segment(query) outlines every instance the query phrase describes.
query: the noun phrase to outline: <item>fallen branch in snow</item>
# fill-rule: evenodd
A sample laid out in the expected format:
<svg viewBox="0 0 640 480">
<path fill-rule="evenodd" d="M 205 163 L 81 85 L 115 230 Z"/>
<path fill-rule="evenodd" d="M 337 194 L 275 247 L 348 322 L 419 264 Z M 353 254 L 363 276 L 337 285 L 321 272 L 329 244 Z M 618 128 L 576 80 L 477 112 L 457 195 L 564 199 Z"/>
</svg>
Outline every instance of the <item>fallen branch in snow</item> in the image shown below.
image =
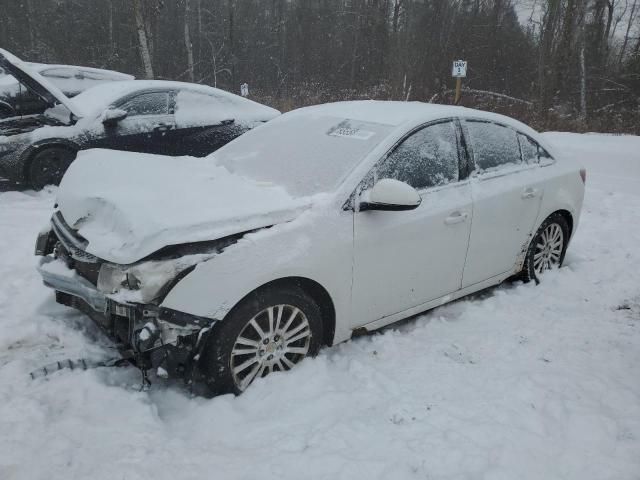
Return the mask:
<svg viewBox="0 0 640 480">
<path fill-rule="evenodd" d="M 637 101 L 633 98 L 628 98 L 620 101 L 603 106 L 593 111 L 593 113 L 598 113 L 609 110 L 613 107 L 616 107 L 622 104 L 628 103 Z"/>
<path fill-rule="evenodd" d="M 467 88 L 462 88 L 462 93 L 469 93 L 474 94 L 491 96 L 507 100 L 518 103 L 524 104 L 528 106 L 533 106 L 533 102 L 526 100 L 495 92 L 490 91 Z M 435 94 L 429 101 L 431 104 L 439 95 L 454 94 L 454 90 L 450 89 L 444 91 L 440 93 Z"/>
<path fill-rule="evenodd" d="M 61 361 L 54 362 L 33 371 L 30 374 L 31 379 L 36 380 L 34 379 L 45 377 L 57 371 L 66 369 L 73 370 L 86 370 L 91 368 L 124 366 L 129 364 L 129 359 L 127 358 L 117 357 L 101 361 L 97 361 L 81 359 L 74 360 L 68 359 Z"/>
</svg>

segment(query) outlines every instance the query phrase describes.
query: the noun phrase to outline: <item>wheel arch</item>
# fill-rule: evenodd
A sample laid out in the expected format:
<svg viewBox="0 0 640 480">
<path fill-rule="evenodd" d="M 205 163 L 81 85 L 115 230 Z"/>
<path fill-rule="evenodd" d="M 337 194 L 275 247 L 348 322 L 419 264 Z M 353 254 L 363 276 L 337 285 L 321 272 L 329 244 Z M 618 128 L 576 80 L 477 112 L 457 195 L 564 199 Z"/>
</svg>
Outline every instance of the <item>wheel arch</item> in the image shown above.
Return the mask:
<svg viewBox="0 0 640 480">
<path fill-rule="evenodd" d="M 562 209 L 560 209 L 553 212 L 546 217 L 543 221 L 550 217 L 551 215 L 558 214 L 560 215 L 566 220 L 569 227 L 569 235 L 570 239 L 573 235 L 574 231 L 574 220 L 572 215 L 568 210 Z"/>
<path fill-rule="evenodd" d="M 551 216 L 557 214 L 562 216 L 567 221 L 569 228 L 569 239 L 571 240 L 578 225 L 579 214 L 579 210 L 575 209 L 567 202 L 563 202 L 559 205 L 555 205 L 553 208 L 544 209 L 539 215 L 535 227 L 532 231 L 530 239 L 546 220 Z"/>
<path fill-rule="evenodd" d="M 4 112 L 3 111 L 8 113 L 8 115 L 15 115 L 15 111 L 13 107 L 8 103 L 1 100 L 0 101 L 0 113 Z"/>
<path fill-rule="evenodd" d="M 235 308 L 251 295 L 258 294 L 263 291 L 274 288 L 281 288 L 294 286 L 301 289 L 314 300 L 320 309 L 322 318 L 323 330 L 323 345 L 331 346 L 333 343 L 336 325 L 336 314 L 334 302 L 329 293 L 321 284 L 316 281 L 309 278 L 298 276 L 289 276 L 270 281 L 256 288 L 240 299 L 229 311 L 225 316 L 224 320 L 233 312 Z"/>
<path fill-rule="evenodd" d="M 24 182 L 31 182 L 30 173 L 31 164 L 36 154 L 48 148 L 55 147 L 59 147 L 64 148 L 72 152 L 76 153 L 82 148 L 76 143 L 67 139 L 57 138 L 59 139 L 48 139 L 37 142 L 31 145 L 23 152 L 22 157 L 23 171 L 22 173 Z"/>
</svg>

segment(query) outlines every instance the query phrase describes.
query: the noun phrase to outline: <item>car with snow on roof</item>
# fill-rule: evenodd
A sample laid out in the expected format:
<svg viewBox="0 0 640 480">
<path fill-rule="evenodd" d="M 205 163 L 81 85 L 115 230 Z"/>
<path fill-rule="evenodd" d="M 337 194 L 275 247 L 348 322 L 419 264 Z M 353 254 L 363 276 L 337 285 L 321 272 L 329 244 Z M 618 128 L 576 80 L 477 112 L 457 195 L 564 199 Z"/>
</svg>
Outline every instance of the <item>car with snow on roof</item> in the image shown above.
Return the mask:
<svg viewBox="0 0 640 480">
<path fill-rule="evenodd" d="M 0 175 L 16 183 L 38 189 L 50 184 L 57 184 L 80 150 L 99 148 L 179 156 L 184 155 L 205 156 L 251 128 L 280 115 L 277 110 L 212 87 L 180 82 L 148 80 L 134 80 L 104 83 L 88 89 L 70 99 L 52 83 L 8 52 L 0 50 L 0 66 L 36 94 L 50 107 L 41 114 L 23 115 L 0 119 Z"/>
<path fill-rule="evenodd" d="M 36 251 L 43 282 L 55 290 L 57 302 L 85 311 L 116 341 L 124 356 L 145 370 L 154 369 L 204 385 L 213 393 L 242 393 L 256 378 L 289 370 L 324 346 L 348 340 L 355 332 L 371 331 L 499 283 L 511 277 L 539 281 L 561 264 L 578 224 L 584 194 L 585 170 L 549 147 L 534 130 L 508 117 L 465 108 L 417 103 L 359 101 L 309 107 L 289 112 L 235 139 L 204 160 L 101 151 L 83 152 L 62 179 L 52 220 L 37 238 Z"/>
</svg>

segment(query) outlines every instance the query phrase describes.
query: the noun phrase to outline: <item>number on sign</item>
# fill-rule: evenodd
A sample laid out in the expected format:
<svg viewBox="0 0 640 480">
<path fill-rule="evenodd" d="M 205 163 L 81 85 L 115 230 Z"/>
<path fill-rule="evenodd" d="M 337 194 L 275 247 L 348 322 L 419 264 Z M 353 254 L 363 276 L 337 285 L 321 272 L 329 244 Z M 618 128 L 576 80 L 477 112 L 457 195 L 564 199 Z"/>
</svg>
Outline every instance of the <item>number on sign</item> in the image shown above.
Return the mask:
<svg viewBox="0 0 640 480">
<path fill-rule="evenodd" d="M 452 76 L 455 77 L 459 78 L 466 77 L 467 62 L 462 60 L 458 60 L 453 62 L 453 65 Z"/>
</svg>

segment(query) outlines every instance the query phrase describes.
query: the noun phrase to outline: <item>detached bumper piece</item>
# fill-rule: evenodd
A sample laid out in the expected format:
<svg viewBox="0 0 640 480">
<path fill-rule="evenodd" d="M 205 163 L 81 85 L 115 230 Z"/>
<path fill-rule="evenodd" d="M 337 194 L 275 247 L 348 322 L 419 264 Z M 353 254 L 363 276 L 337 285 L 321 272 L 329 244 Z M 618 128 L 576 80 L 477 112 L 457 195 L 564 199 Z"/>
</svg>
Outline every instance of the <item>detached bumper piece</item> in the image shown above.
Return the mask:
<svg viewBox="0 0 640 480">
<path fill-rule="evenodd" d="M 207 331 L 213 320 L 151 305 L 116 301 L 98 290 L 90 281 L 82 277 L 74 270 L 68 268 L 62 260 L 48 256 L 42 258 L 38 270 L 45 285 L 55 290 L 56 301 L 61 304 L 78 309 L 90 317 L 115 343 L 122 356 L 141 369 L 146 370 L 161 368 L 171 377 L 189 380 L 194 376 L 194 359 L 205 342 L 202 333 Z"/>
</svg>

